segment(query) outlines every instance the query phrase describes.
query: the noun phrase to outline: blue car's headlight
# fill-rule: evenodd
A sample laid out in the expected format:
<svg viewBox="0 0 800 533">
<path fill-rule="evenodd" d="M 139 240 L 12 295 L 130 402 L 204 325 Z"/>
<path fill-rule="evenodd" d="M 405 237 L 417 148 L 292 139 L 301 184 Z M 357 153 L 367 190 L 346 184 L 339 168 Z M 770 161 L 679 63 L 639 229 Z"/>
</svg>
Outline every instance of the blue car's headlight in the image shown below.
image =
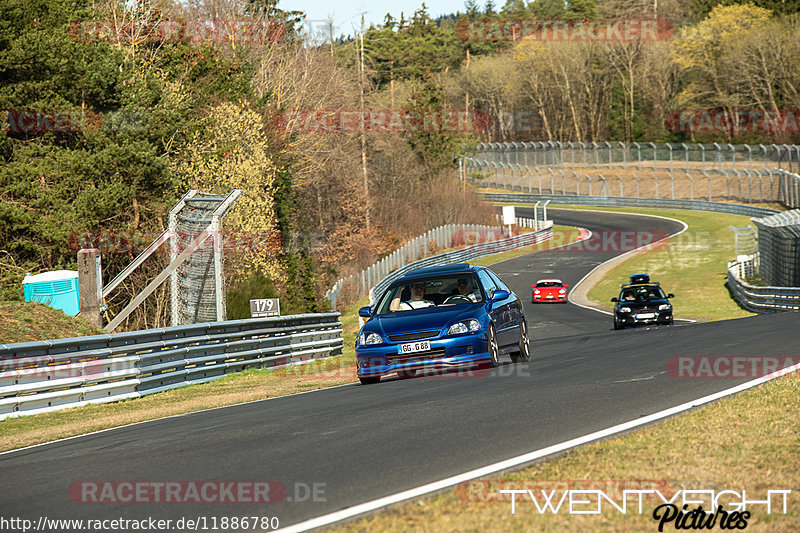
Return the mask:
<svg viewBox="0 0 800 533">
<path fill-rule="evenodd" d="M 469 332 L 473 332 L 477 331 L 481 329 L 480 323 L 474 319 L 469 319 L 469 320 L 458 322 L 450 326 L 447 332 L 448 335 L 460 334 Z"/>
<path fill-rule="evenodd" d="M 359 345 L 372 345 L 381 344 L 384 342 L 382 338 L 379 334 L 375 333 L 363 333 L 359 335 Z"/>
<path fill-rule="evenodd" d="M 658 310 L 660 311 L 667 310 L 671 310 L 671 305 L 669 304 L 660 304 Z"/>
<path fill-rule="evenodd" d="M 629 307 L 621 307 L 620 310 L 620 312 L 625 313 L 629 313 L 631 312 L 631 308 Z"/>
</svg>

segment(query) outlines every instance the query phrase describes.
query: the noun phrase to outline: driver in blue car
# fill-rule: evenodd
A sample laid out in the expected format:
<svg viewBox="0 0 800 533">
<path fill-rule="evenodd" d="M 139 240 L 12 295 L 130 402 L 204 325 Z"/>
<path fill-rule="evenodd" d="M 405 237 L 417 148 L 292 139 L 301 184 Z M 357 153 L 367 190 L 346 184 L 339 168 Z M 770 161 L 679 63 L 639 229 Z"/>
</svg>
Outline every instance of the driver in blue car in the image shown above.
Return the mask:
<svg viewBox="0 0 800 533">
<path fill-rule="evenodd" d="M 411 296 L 409 300 L 405 300 L 401 301 L 402 290 L 398 290 L 397 294 L 390 304 L 390 310 L 393 311 L 417 309 L 436 305 L 433 302 L 424 298 L 425 294 L 425 282 L 416 282 L 409 286 Z"/>
<path fill-rule="evenodd" d="M 470 280 L 466 278 L 459 278 L 457 281 L 458 294 L 459 294 L 468 298 L 473 302 L 477 302 L 479 297 L 476 293 L 478 291 L 473 288 Z"/>
</svg>

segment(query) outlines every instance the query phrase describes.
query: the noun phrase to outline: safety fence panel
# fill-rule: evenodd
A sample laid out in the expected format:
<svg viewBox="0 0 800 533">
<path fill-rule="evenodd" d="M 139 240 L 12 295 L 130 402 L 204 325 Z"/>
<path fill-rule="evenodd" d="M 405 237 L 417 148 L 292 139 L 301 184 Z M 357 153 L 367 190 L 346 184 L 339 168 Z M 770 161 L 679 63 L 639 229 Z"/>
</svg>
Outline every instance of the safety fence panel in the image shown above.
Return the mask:
<svg viewBox="0 0 800 533">
<path fill-rule="evenodd" d="M 744 307 L 752 312 L 763 313 L 782 311 L 800 311 L 800 287 L 754 286 L 743 281 L 743 274 L 756 271 L 753 263 L 753 256 L 745 260 L 737 260 L 728 263 L 728 284 L 731 292 L 736 300 Z"/>
<path fill-rule="evenodd" d="M 269 368 L 301 363 L 313 359 L 341 354 L 343 343 L 339 313 L 323 313 L 218 322 L 74 338 L 0 345 L 0 419 L 139 397 L 191 384 L 209 381 L 249 368 Z"/>
</svg>

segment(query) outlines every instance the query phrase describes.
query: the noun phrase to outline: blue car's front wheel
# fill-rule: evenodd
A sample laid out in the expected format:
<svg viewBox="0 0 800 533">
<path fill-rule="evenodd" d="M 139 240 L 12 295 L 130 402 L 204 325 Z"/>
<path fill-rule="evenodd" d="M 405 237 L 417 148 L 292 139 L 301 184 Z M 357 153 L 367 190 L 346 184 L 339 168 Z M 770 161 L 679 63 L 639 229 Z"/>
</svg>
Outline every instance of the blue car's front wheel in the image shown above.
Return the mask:
<svg viewBox="0 0 800 533">
<path fill-rule="evenodd" d="M 488 350 L 490 358 L 489 363 L 490 367 L 495 367 L 499 366 L 499 349 L 495 332 L 494 325 L 490 324 L 488 328 Z"/>
<path fill-rule="evenodd" d="M 372 376 L 368 377 L 359 377 L 360 382 L 364 385 L 375 384 L 379 382 L 380 382 L 380 376 Z"/>
</svg>

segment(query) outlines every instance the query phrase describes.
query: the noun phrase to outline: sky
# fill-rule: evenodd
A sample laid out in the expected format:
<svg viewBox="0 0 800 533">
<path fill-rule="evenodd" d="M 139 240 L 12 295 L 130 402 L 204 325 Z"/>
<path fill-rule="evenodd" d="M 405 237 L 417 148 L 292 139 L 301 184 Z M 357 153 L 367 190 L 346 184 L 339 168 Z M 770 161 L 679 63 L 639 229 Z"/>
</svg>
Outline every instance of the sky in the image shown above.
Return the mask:
<svg viewBox="0 0 800 533">
<path fill-rule="evenodd" d="M 277 7 L 286 11 L 295 10 L 307 13 L 306 22 L 315 35 L 328 35 L 328 18 L 332 17 L 334 26 L 334 36 L 344 35 L 354 35 L 360 27 L 361 13 L 365 14 L 365 28 L 371 23 L 379 24 L 383 22 L 386 13 L 391 13 L 395 19 L 399 19 L 402 11 L 407 18 L 425 2 L 429 15 L 433 18 L 458 11 L 465 12 L 464 0 L 374 0 L 370 1 L 360 0 L 280 0 Z M 478 4 L 482 6 L 483 2 L 479 0 Z"/>
</svg>

